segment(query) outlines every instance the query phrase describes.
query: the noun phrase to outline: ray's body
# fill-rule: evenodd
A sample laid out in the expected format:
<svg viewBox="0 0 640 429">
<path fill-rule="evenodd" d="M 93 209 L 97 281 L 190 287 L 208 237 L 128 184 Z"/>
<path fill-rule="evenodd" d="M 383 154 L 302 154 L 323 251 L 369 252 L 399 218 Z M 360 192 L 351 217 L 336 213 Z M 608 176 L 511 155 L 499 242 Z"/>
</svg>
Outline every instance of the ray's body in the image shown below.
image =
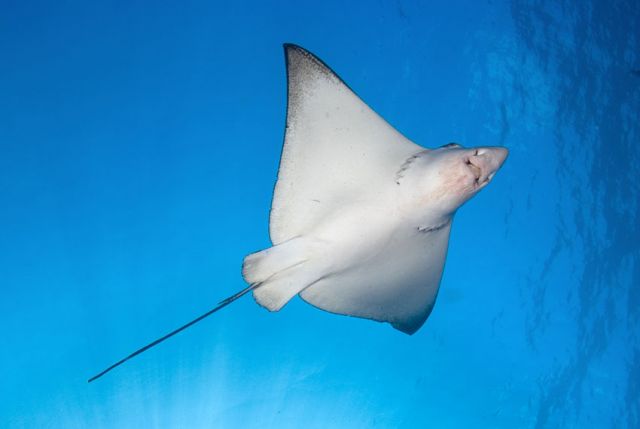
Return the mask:
<svg viewBox="0 0 640 429">
<path fill-rule="evenodd" d="M 326 311 L 389 323 L 398 330 L 411 334 L 421 327 L 433 308 L 441 280 L 453 216 L 458 208 L 488 184 L 507 156 L 506 148 L 491 147 L 467 148 L 452 143 L 433 150 L 419 146 L 407 139 L 370 108 L 322 61 L 299 46 L 286 44 L 288 88 L 287 121 L 283 151 L 270 215 L 269 232 L 274 247 L 246 256 L 243 265 L 243 277 L 250 286 L 221 302 L 210 311 L 120 360 L 89 380 L 93 381 L 116 367 L 221 309 L 251 291 L 257 302 L 271 311 L 278 311 L 298 293 L 306 302 Z"/>
<path fill-rule="evenodd" d="M 506 157 L 507 149 L 486 147 L 466 149 L 457 144 L 448 144 L 438 149 L 429 150 L 408 140 L 371 109 L 325 64 L 307 51 L 295 45 L 285 45 L 288 80 L 288 111 L 284 147 L 270 217 L 270 234 L 274 247 L 248 256 L 244 261 L 243 276 L 249 284 L 261 284 L 253 292 L 257 302 L 271 311 L 277 311 L 297 294 L 310 304 L 330 312 L 387 322 L 405 333 L 414 333 L 426 320 L 435 302 L 445 260 L 451 223 L 456 210 L 489 182 Z"/>
</svg>

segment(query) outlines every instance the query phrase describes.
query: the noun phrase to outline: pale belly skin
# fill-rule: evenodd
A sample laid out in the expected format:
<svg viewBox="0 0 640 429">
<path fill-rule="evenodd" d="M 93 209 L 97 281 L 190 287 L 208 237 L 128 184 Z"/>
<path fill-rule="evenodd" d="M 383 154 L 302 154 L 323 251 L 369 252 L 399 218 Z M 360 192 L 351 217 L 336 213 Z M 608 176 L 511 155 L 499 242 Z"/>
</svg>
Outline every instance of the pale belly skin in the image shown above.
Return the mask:
<svg viewBox="0 0 640 429">
<path fill-rule="evenodd" d="M 451 219 L 436 218 L 426 213 L 416 217 L 413 207 L 397 204 L 375 205 L 355 204 L 337 212 L 303 238 L 311 243 L 308 268 L 314 270 L 316 280 L 300 292 L 300 296 L 312 305 L 331 312 L 356 316 L 392 323 L 397 328 L 408 333 L 414 333 L 429 315 L 436 297 L 444 264 Z"/>
</svg>

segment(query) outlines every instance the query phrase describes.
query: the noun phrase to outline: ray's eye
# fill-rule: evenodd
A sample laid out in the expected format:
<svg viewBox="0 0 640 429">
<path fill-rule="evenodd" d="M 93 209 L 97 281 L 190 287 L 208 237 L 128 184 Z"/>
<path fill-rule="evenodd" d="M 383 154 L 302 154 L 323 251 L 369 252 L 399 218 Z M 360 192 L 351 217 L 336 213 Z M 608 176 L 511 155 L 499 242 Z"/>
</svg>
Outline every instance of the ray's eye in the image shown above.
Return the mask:
<svg viewBox="0 0 640 429">
<path fill-rule="evenodd" d="M 452 142 L 441 146 L 441 148 L 460 148 L 461 146 L 460 144 L 454 143 Z"/>
</svg>

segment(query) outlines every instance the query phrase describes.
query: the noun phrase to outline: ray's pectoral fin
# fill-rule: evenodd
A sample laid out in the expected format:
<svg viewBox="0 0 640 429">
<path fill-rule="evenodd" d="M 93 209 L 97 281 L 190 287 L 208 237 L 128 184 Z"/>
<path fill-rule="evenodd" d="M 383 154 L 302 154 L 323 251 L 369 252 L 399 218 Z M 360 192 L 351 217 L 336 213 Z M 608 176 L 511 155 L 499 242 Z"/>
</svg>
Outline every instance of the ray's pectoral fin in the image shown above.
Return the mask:
<svg viewBox="0 0 640 429">
<path fill-rule="evenodd" d="M 396 329 L 408 334 L 413 334 L 421 327 L 433 309 L 441 280 L 448 244 L 451 222 L 422 232 L 417 229 L 398 235 L 377 250 L 376 254 L 366 262 L 331 276 L 322 278 L 299 293 L 303 300 L 316 307 L 334 313 L 364 318 L 389 323 Z"/>
<path fill-rule="evenodd" d="M 347 86 L 326 64 L 309 52 L 298 46 L 287 44 L 285 50 L 287 64 L 288 92 L 285 138 L 270 216 L 270 235 L 274 244 L 279 244 L 294 237 L 306 234 L 344 202 L 359 199 L 375 198 L 379 189 L 388 183 L 404 160 L 412 155 L 425 149 L 411 142 L 376 113 Z"/>
<path fill-rule="evenodd" d="M 322 276 L 318 263 L 318 259 L 314 257 L 318 250 L 319 245 L 303 237 L 297 237 L 278 245 L 249 255 L 244 259 L 242 273 L 246 283 L 260 285 L 253 290 L 255 300 L 262 306 L 271 311 L 278 311 L 296 295 L 306 288 L 318 281 Z"/>
</svg>

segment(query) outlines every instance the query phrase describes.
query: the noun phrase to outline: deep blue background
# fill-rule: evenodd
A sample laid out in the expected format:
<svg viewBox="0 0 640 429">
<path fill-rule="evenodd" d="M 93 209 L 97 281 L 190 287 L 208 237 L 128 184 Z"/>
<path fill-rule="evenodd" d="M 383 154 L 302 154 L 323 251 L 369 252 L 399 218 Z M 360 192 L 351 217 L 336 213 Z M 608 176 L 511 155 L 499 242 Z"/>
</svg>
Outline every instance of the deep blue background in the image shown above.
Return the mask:
<svg viewBox="0 0 640 429">
<path fill-rule="evenodd" d="M 240 2 L 31 2 L 3 0 L 0 9 L 0 426 L 11 428 L 211 428 L 413 428 L 638 428 L 640 419 L 640 2 L 630 1 L 514 1 Z M 268 246 L 268 213 L 282 142 L 286 99 L 282 42 L 295 42 L 314 52 L 334 68 L 366 102 L 411 139 L 429 148 L 456 140 L 468 146 L 507 145 L 511 156 L 489 187 L 459 211 L 455 221 L 441 291 L 435 310 L 422 330 L 410 338 L 385 325 L 322 313 L 297 299 L 278 314 L 268 314 L 248 297 L 89 385 L 86 379 L 118 358 L 201 313 L 244 286 L 239 270 L 243 255 Z"/>
</svg>

